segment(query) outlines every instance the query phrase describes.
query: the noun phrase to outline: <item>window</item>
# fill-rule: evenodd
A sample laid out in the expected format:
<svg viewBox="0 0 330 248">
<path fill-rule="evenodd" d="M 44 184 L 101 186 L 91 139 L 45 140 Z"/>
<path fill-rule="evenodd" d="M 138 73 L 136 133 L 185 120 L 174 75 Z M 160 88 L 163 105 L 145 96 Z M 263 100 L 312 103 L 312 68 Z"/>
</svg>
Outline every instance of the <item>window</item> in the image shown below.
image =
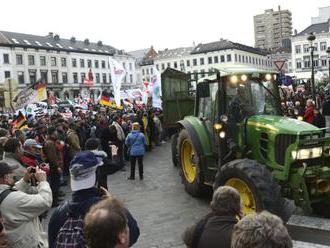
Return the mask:
<svg viewBox="0 0 330 248">
<path fill-rule="evenodd" d="M 73 83 L 78 83 L 78 74 L 77 73 L 73 73 Z"/>
<path fill-rule="evenodd" d="M 92 61 L 91 60 L 87 60 L 88 69 L 89 68 L 93 67 L 92 66 Z"/>
<path fill-rule="evenodd" d="M 245 63 L 245 56 L 242 56 L 242 62 Z"/>
<path fill-rule="evenodd" d="M 146 72 L 146 74 L 149 75 L 149 69 L 147 67 Z"/>
<path fill-rule="evenodd" d="M 219 60 L 218 56 L 214 56 L 214 62 L 215 64 L 219 62 Z"/>
<path fill-rule="evenodd" d="M 133 75 L 131 74 L 129 75 L 130 79 L 130 83 L 132 84 L 133 82 Z"/>
<path fill-rule="evenodd" d="M 100 83 L 100 73 L 95 73 L 96 81 L 96 83 Z"/>
<path fill-rule="evenodd" d="M 35 62 L 34 55 L 28 55 L 28 64 L 31 65 L 35 65 Z"/>
<path fill-rule="evenodd" d="M 99 68 L 99 61 L 97 60 L 94 61 L 95 67 L 95 68 Z"/>
<path fill-rule="evenodd" d="M 146 70 L 142 69 L 142 75 L 145 75 L 145 71 Z"/>
<path fill-rule="evenodd" d="M 304 43 L 303 48 L 304 53 L 308 53 L 309 51 L 309 45 L 307 44 L 305 44 Z"/>
<path fill-rule="evenodd" d="M 126 69 L 126 65 L 124 61 L 122 64 L 124 69 Z"/>
<path fill-rule="evenodd" d="M 204 58 L 200 58 L 200 65 L 204 65 Z"/>
<path fill-rule="evenodd" d="M 77 67 L 77 60 L 73 58 L 72 61 L 72 67 Z"/>
<path fill-rule="evenodd" d="M 80 67 L 83 68 L 85 67 L 85 60 L 84 59 L 80 59 Z"/>
<path fill-rule="evenodd" d="M 56 61 L 56 57 L 51 57 L 51 66 L 56 66 L 57 62 Z"/>
<path fill-rule="evenodd" d="M 320 45 L 320 50 L 322 51 L 326 51 L 327 49 L 327 43 L 325 42 L 321 42 Z"/>
<path fill-rule="evenodd" d="M 105 67 L 105 62 L 106 61 L 102 60 L 101 63 L 102 68 L 104 69 Z"/>
<path fill-rule="evenodd" d="M 85 73 L 81 73 L 81 83 L 85 83 L 84 82 L 86 76 Z"/>
<path fill-rule="evenodd" d="M 228 54 L 227 57 L 227 62 L 231 62 L 231 54 Z M 251 56 L 250 58 L 250 64 L 251 62 Z"/>
<path fill-rule="evenodd" d="M 17 54 L 16 57 L 16 64 L 18 65 L 22 65 L 23 63 L 23 56 L 21 54 Z"/>
<path fill-rule="evenodd" d="M 153 75 L 153 68 L 150 68 L 150 74 Z"/>
<path fill-rule="evenodd" d="M 220 63 L 225 62 L 225 56 L 223 55 L 220 56 L 220 62 L 222 62 Z M 244 61 L 243 60 L 243 62 L 244 62 Z"/>
<path fill-rule="evenodd" d="M 109 72 L 109 83 L 111 83 L 112 82 L 111 75 Z"/>
<path fill-rule="evenodd" d="M 156 68 L 158 71 L 159 69 L 159 65 L 157 63 Z"/>
<path fill-rule="evenodd" d="M 61 65 L 62 67 L 66 67 L 67 66 L 66 59 L 67 58 L 61 58 Z"/>
<path fill-rule="evenodd" d="M 170 67 L 171 66 L 170 61 L 168 64 L 167 62 L 167 67 Z"/>
<path fill-rule="evenodd" d="M 48 83 L 48 71 L 46 70 L 41 70 L 40 73 L 42 80 L 43 81 L 46 83 Z"/>
<path fill-rule="evenodd" d="M 5 64 L 9 64 L 9 54 L 3 54 L 3 63 Z"/>
<path fill-rule="evenodd" d="M 102 82 L 105 84 L 107 80 L 106 73 L 102 73 Z"/>
<path fill-rule="evenodd" d="M 201 72 L 201 78 L 205 77 L 205 72 L 203 68 L 200 72 Z"/>
<path fill-rule="evenodd" d="M 20 84 L 24 84 L 24 72 L 23 71 L 19 71 L 17 72 L 18 78 L 18 83 Z"/>
<path fill-rule="evenodd" d="M 241 62 L 241 55 L 239 55 L 239 62 Z"/>
<path fill-rule="evenodd" d="M 161 65 L 162 70 L 165 70 L 165 66 L 166 65 L 162 64 Z"/>
<path fill-rule="evenodd" d="M 322 57 L 321 60 L 321 66 L 323 67 L 327 66 L 327 61 L 326 57 Z"/>
<path fill-rule="evenodd" d="M 46 57 L 44 56 L 40 56 L 40 66 L 46 66 Z"/>
<path fill-rule="evenodd" d="M 177 68 L 177 62 L 175 60 L 174 64 L 174 68 Z"/>
<path fill-rule="evenodd" d="M 297 69 L 301 69 L 302 68 L 302 64 L 301 61 L 297 61 L 296 63 L 296 67 Z"/>
<path fill-rule="evenodd" d="M 5 78 L 6 79 L 11 77 L 10 72 L 11 71 L 6 71 L 4 72 Z"/>
<path fill-rule="evenodd" d="M 309 56 L 308 58 L 304 58 L 304 68 L 309 68 L 310 66 L 310 61 Z"/>
<path fill-rule="evenodd" d="M 315 67 L 318 67 L 319 66 L 319 62 L 318 58 L 315 59 L 314 57 L 313 63 Z"/>
<path fill-rule="evenodd" d="M 197 59 L 193 59 L 193 66 L 197 66 Z"/>
<path fill-rule="evenodd" d="M 208 64 L 212 64 L 212 57 L 208 57 Z"/>
<path fill-rule="evenodd" d="M 66 72 L 62 72 L 62 80 L 63 84 L 64 84 L 68 83 L 68 79 L 67 74 Z"/>
<path fill-rule="evenodd" d="M 53 84 L 57 84 L 58 82 L 58 71 L 51 71 L 52 82 Z"/>
<path fill-rule="evenodd" d="M 191 66 L 190 65 L 190 60 L 187 60 L 186 63 L 187 67 Z"/>
<path fill-rule="evenodd" d="M 36 81 L 37 80 L 36 75 L 36 70 L 29 70 L 29 79 L 31 84 L 34 84 Z"/>
<path fill-rule="evenodd" d="M 129 70 L 132 71 L 133 70 L 132 63 L 129 63 Z"/>
<path fill-rule="evenodd" d="M 318 51 L 318 43 L 314 43 L 314 47 L 313 45 L 314 48 L 314 51 Z"/>
<path fill-rule="evenodd" d="M 301 52 L 301 45 L 296 45 L 295 48 L 295 52 L 296 54 L 300 54 Z"/>
<path fill-rule="evenodd" d="M 237 62 L 237 54 L 235 54 L 235 62 Z"/>
</svg>

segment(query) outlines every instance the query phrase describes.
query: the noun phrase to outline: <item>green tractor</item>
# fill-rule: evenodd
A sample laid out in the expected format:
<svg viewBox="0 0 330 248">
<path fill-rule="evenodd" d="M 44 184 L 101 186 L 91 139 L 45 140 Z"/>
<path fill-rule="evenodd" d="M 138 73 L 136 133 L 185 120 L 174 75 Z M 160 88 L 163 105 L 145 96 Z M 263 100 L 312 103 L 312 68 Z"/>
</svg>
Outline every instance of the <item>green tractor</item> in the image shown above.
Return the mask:
<svg viewBox="0 0 330 248">
<path fill-rule="evenodd" d="M 237 189 L 241 196 L 245 213 L 259 211 L 264 209 L 280 216 L 286 221 L 298 206 L 306 214 L 318 213 L 329 214 L 330 210 L 330 138 L 327 131 L 302 121 L 281 116 L 281 91 L 277 81 L 277 73 L 246 67 L 233 67 L 231 68 L 217 68 L 213 74 L 203 80 L 193 81 L 191 77 L 196 78 L 196 74 L 191 75 L 169 68 L 162 73 L 162 91 L 164 122 L 165 126 L 172 134 L 172 162 L 179 167 L 183 183 L 187 192 L 194 196 L 201 196 L 210 185 L 214 189 L 223 185 L 228 185 Z"/>
</svg>

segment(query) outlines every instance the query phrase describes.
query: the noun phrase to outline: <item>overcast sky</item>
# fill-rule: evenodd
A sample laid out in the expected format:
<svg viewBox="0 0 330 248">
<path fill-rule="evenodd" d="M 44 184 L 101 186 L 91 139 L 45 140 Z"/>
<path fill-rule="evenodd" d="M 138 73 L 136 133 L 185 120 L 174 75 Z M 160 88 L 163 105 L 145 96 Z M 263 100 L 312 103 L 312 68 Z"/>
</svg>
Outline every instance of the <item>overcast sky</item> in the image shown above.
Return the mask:
<svg viewBox="0 0 330 248">
<path fill-rule="evenodd" d="M 277 9 L 280 4 L 282 9 L 287 9 L 292 12 L 293 28 L 301 31 L 311 24 L 311 17 L 318 16 L 318 7 L 330 6 L 330 0 L 311 0 L 307 1 L 297 0 L 115 0 L 51 0 L 1 0 L 0 30 L 40 35 L 45 35 L 49 32 L 57 33 L 63 38 L 75 37 L 82 40 L 86 38 L 93 42 L 101 40 L 106 44 L 129 51 L 147 48 L 153 45 L 156 50 L 186 46 L 190 46 L 195 42 L 195 44 L 215 41 L 222 38 L 252 46 L 254 45 L 254 37 L 253 16 L 263 13 L 265 9 Z"/>
</svg>

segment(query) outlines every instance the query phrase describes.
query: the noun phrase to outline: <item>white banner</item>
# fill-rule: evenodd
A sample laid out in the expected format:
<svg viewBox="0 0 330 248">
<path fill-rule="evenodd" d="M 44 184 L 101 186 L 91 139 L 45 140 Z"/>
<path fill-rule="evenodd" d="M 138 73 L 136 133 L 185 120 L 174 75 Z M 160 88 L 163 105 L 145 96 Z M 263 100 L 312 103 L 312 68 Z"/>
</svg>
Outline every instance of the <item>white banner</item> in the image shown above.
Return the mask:
<svg viewBox="0 0 330 248">
<path fill-rule="evenodd" d="M 154 74 L 152 80 L 152 106 L 156 108 L 162 108 L 162 103 L 161 98 L 160 98 L 162 94 L 161 93 L 161 76 L 159 71 L 155 68 L 154 69 Z"/>
<path fill-rule="evenodd" d="M 114 90 L 114 96 L 117 106 L 120 106 L 120 98 L 121 98 L 120 94 L 120 90 L 122 81 L 125 76 L 126 73 L 121 63 L 111 58 L 109 58 L 109 61 L 111 73 L 111 77 Z"/>
</svg>

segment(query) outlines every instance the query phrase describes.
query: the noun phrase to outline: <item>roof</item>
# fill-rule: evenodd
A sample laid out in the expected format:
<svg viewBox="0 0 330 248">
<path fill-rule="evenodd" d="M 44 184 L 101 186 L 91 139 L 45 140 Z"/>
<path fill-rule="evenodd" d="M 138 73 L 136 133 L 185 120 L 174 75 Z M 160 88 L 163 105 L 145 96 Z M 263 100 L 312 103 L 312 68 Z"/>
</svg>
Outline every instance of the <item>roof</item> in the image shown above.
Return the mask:
<svg viewBox="0 0 330 248">
<path fill-rule="evenodd" d="M 172 58 L 172 57 L 176 58 L 180 56 L 183 56 L 188 55 L 193 51 L 193 47 L 179 47 L 181 48 L 170 49 L 166 49 L 158 52 L 157 59 L 165 59 Z"/>
<path fill-rule="evenodd" d="M 262 50 L 258 48 L 255 48 L 238 43 L 233 42 L 228 40 L 221 39 L 220 41 L 202 44 L 198 44 L 191 53 L 192 54 L 196 54 L 205 53 L 223 50 L 234 49 L 240 50 L 244 51 L 261 55 L 267 55 L 267 53 Z"/>
<path fill-rule="evenodd" d="M 329 33 L 330 31 L 329 26 L 329 22 L 323 22 L 325 23 L 321 23 L 313 24 L 308 27 L 307 28 L 296 35 L 294 36 L 298 36 L 309 35 L 311 33 L 316 34 L 325 33 Z"/>
<path fill-rule="evenodd" d="M 117 49 L 109 45 L 105 45 L 100 41 L 96 43 L 90 42 L 87 38 L 85 41 L 81 41 L 77 40 L 73 37 L 70 39 L 65 39 L 61 38 L 57 35 L 40 36 L 34 35 L 11 32 L 4 31 L 0 31 L 0 46 L 20 47 L 42 49 L 66 51 L 84 53 L 86 53 L 112 55 L 118 51 Z"/>
<path fill-rule="evenodd" d="M 146 48 L 148 49 L 144 49 L 128 52 L 128 54 L 129 54 L 136 58 L 137 59 L 143 59 L 150 49 L 151 48 Z"/>
</svg>

